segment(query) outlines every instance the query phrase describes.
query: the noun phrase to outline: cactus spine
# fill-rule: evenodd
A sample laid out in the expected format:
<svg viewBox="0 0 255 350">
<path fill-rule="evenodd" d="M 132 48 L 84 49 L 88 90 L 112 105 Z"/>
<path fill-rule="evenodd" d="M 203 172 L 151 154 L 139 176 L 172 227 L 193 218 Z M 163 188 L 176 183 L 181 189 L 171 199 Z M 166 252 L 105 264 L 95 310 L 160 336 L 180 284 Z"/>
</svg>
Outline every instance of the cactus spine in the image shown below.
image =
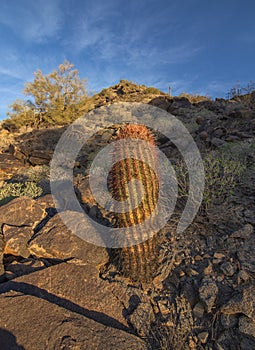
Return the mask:
<svg viewBox="0 0 255 350">
<path fill-rule="evenodd" d="M 118 147 L 114 156 L 117 154 L 123 159 L 115 163 L 109 175 L 108 182 L 109 189 L 114 199 L 120 201 L 129 200 L 127 192 L 127 184 L 133 179 L 137 179 L 132 194 L 136 200 L 137 205 L 132 211 L 114 214 L 116 227 L 126 227 L 130 238 L 130 239 L 139 241 L 139 236 L 141 234 L 139 226 L 134 226 L 141 223 L 146 219 L 149 219 L 155 209 L 158 197 L 159 185 L 157 175 L 153 169 L 148 165 L 148 160 L 153 161 L 155 165 L 157 160 L 155 154 L 143 149 L 142 146 L 138 146 L 135 151 L 137 159 L 125 157 L 126 151 L 125 147 Z M 135 281 L 142 281 L 146 282 L 150 281 L 155 273 L 157 266 L 158 246 L 157 235 L 149 238 L 150 225 L 148 225 L 148 239 L 142 242 L 129 247 L 125 247 L 115 250 L 115 261 L 117 262 L 118 268 L 121 274 Z M 142 125 L 128 124 L 121 128 L 118 135 L 118 140 L 127 138 L 143 140 L 155 146 L 155 140 L 149 129 Z M 141 189 L 141 185 L 143 188 L 143 197 L 139 204 L 137 195 Z"/>
</svg>

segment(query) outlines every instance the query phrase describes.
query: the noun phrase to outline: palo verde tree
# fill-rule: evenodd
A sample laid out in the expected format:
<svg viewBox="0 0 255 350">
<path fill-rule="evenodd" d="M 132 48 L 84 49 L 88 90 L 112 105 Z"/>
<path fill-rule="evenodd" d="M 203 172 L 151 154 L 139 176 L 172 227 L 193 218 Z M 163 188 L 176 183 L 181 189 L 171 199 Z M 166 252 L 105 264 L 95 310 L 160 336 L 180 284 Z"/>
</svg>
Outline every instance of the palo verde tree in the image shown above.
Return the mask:
<svg viewBox="0 0 255 350">
<path fill-rule="evenodd" d="M 37 127 L 55 125 L 65 125 L 70 123 L 80 116 L 80 108 L 84 101 L 88 98 L 86 88 L 86 80 L 80 78 L 77 69 L 73 69 L 74 65 L 67 61 L 65 61 L 57 67 L 59 68 L 44 76 L 41 70 L 37 70 L 34 74 L 34 80 L 25 84 L 23 93 L 31 98 L 28 101 L 16 100 L 10 107 L 12 111 L 8 113 L 9 119 L 3 123 L 3 127 L 11 129 L 18 129 L 22 126 L 32 126 Z"/>
</svg>

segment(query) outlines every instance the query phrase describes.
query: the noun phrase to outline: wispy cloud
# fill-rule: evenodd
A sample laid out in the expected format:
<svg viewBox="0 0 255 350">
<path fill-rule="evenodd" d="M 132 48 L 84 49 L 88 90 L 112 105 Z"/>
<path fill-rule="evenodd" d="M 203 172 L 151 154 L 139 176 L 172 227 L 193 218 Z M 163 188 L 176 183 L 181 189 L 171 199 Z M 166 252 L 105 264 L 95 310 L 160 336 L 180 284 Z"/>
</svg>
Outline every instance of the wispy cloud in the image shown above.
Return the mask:
<svg viewBox="0 0 255 350">
<path fill-rule="evenodd" d="M 125 66 L 142 66 L 151 68 L 159 64 L 173 64 L 187 61 L 199 52 L 202 48 L 189 40 L 176 40 L 174 34 L 172 38 L 167 37 L 167 42 L 163 46 L 160 34 L 164 33 L 164 25 L 168 31 L 172 29 L 173 34 L 178 31 L 180 24 L 174 17 L 170 18 L 166 17 L 163 9 L 157 9 L 157 12 L 144 13 L 144 7 L 143 12 L 139 12 L 139 4 L 133 6 L 136 8 L 130 9 L 129 16 L 120 15 L 120 8 L 121 4 L 113 1 L 109 3 L 96 3 L 88 2 L 80 12 L 76 13 L 77 17 L 70 35 L 65 39 L 65 45 L 73 49 L 77 54 L 89 52 L 91 57 L 94 56 L 96 60 L 109 61 L 113 60 L 121 62 Z M 132 16 L 132 9 L 136 15 Z"/>
<path fill-rule="evenodd" d="M 28 0 L 21 1 L 13 1 L 11 5 L 10 1 L 4 1 L 1 3 L 0 24 L 7 26 L 18 36 L 22 37 L 22 40 L 35 42 L 39 43 L 43 42 L 49 38 L 56 37 L 63 24 L 63 16 L 60 5 L 60 1 L 43 0 L 39 0 L 32 2 Z"/>
<path fill-rule="evenodd" d="M 200 47 L 193 47 L 192 44 L 186 43 L 187 44 L 182 44 L 175 46 L 162 48 L 161 46 L 157 48 L 149 45 L 140 49 L 138 45 L 135 47 L 131 48 L 131 51 L 127 50 L 128 54 L 128 64 L 131 65 L 135 64 L 142 65 L 146 62 L 147 66 L 149 65 L 150 68 L 157 66 L 161 64 L 165 64 L 169 65 L 170 64 L 182 63 L 189 60 L 203 49 Z"/>
<path fill-rule="evenodd" d="M 33 78 L 33 72 L 40 68 L 43 69 L 50 67 L 56 67 L 55 56 L 39 55 L 32 53 L 28 53 L 20 51 L 13 49 L 7 48 L 0 51 L 0 74 L 8 76 L 10 78 L 22 81 L 27 81 Z"/>
<path fill-rule="evenodd" d="M 93 46 L 96 48 L 102 43 L 108 41 L 112 35 L 114 31 L 113 20 L 116 15 L 116 11 L 115 6 L 113 1 L 108 2 L 86 1 L 80 8 L 75 10 L 70 14 L 68 19 L 72 24 L 70 32 L 67 37 L 63 39 L 64 44 L 75 50 L 76 54 Z"/>
</svg>

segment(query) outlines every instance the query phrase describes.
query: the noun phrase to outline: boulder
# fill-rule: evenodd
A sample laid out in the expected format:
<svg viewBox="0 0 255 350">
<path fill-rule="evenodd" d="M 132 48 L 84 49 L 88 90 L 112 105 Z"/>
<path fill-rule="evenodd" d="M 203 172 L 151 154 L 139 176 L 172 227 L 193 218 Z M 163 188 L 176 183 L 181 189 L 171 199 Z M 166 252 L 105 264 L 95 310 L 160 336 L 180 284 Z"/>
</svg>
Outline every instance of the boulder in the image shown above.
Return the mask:
<svg viewBox="0 0 255 350">
<path fill-rule="evenodd" d="M 3 228 L 3 233 L 5 242 L 4 253 L 5 254 L 11 254 L 16 256 L 29 257 L 30 253 L 27 247 L 28 243 L 28 242 L 31 238 L 33 236 L 34 232 L 32 228 L 27 226 L 23 227 L 19 227 L 4 225 Z"/>
<path fill-rule="evenodd" d="M 31 241 L 28 248 L 30 253 L 38 257 L 47 258 L 65 259 L 72 258 L 80 259 L 85 263 L 96 265 L 101 265 L 108 262 L 109 257 L 106 249 L 87 242 L 83 240 L 71 232 L 64 224 L 59 214 L 57 214 L 48 221 Z M 68 216 L 70 220 L 76 220 L 74 213 L 70 211 L 67 211 L 63 213 Z"/>
<path fill-rule="evenodd" d="M 78 314 L 82 314 L 104 324 L 117 328 L 127 329 L 128 325 L 123 315 L 124 308 L 121 300 L 118 296 L 122 295 L 123 291 L 119 284 L 110 283 L 101 279 L 98 271 L 96 267 L 88 264 L 80 265 L 72 263 L 64 263 L 64 262 L 34 272 L 29 274 L 18 277 L 0 285 L 0 293 L 5 293 L 12 290 L 27 295 L 31 295 L 51 302 Z"/>
<path fill-rule="evenodd" d="M 0 214 L 0 225 L 6 224 L 7 225 L 19 227 L 20 226 L 29 226 L 33 228 L 46 216 L 45 210 L 34 200 L 28 197 L 20 197 L 13 200 L 7 204 L 1 207 Z"/>
<path fill-rule="evenodd" d="M 88 349 L 113 350 L 117 349 L 124 350 L 146 350 L 146 345 L 142 340 L 126 331 L 111 326 L 99 321 L 94 320 L 101 313 L 95 313 L 90 316 L 86 310 L 82 308 L 78 312 L 68 310 L 68 304 L 59 305 L 57 300 L 51 300 L 38 295 L 22 295 L 15 291 L 11 291 L 0 296 L 0 306 L 1 310 L 0 329 L 1 349 L 4 350 L 38 350 L 77 349 L 84 350 Z"/>
</svg>

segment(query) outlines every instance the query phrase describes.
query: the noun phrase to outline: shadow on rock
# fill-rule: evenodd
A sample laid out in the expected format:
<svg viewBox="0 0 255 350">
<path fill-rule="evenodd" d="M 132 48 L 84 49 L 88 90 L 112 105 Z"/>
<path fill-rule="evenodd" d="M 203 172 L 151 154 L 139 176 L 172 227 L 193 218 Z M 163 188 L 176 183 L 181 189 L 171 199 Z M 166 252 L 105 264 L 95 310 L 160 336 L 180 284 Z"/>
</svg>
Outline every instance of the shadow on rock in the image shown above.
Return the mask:
<svg viewBox="0 0 255 350">
<path fill-rule="evenodd" d="M 1 328 L 0 329 L 0 342 L 1 350 L 24 350 L 26 349 L 22 346 L 18 345 L 16 341 L 16 337 L 10 332 Z"/>
<path fill-rule="evenodd" d="M 12 281 L 8 281 L 10 282 L 5 283 L 0 286 L 0 294 L 5 293 L 11 291 L 15 291 L 20 292 L 26 295 L 30 295 L 47 301 L 64 308 L 67 310 L 71 311 L 86 317 L 99 323 L 103 325 L 125 331 L 131 333 L 131 329 L 130 329 L 114 318 L 107 315 L 102 312 L 95 311 L 87 309 L 71 301 L 48 292 L 44 289 L 35 286 L 27 283 L 18 282 Z"/>
</svg>

